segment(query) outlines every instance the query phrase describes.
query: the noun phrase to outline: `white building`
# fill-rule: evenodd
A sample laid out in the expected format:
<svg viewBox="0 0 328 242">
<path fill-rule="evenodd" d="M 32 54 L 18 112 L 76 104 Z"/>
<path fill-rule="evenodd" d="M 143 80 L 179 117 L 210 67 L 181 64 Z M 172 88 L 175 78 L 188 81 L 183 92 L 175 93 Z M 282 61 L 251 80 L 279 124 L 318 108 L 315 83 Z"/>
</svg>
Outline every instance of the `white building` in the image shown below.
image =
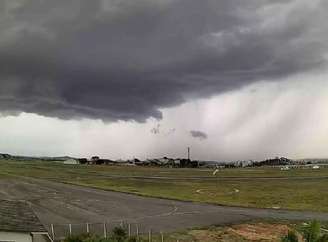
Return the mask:
<svg viewBox="0 0 328 242">
<path fill-rule="evenodd" d="M 320 169 L 320 166 L 319 165 L 315 165 L 311 168 L 314 169 Z"/>
<path fill-rule="evenodd" d="M 280 170 L 285 171 L 286 171 L 290 170 L 289 166 L 284 166 L 280 168 Z"/>
<path fill-rule="evenodd" d="M 68 159 L 63 162 L 65 164 L 71 165 L 75 165 L 79 164 L 79 161 L 75 159 L 71 159 L 73 158 L 69 159 Z"/>
<path fill-rule="evenodd" d="M 26 202 L 18 201 L 0 200 L 0 241 L 21 242 L 52 242 L 46 230 L 34 213 L 30 207 Z"/>
</svg>

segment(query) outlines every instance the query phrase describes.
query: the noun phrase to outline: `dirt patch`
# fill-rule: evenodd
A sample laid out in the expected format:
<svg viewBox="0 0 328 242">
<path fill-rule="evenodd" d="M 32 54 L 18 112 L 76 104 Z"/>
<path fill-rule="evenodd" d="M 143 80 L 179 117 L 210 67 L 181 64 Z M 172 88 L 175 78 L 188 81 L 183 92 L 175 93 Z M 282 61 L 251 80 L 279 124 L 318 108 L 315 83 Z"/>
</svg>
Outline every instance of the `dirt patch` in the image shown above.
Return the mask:
<svg viewBox="0 0 328 242">
<path fill-rule="evenodd" d="M 285 222 L 265 222 L 255 221 L 246 223 L 233 225 L 229 226 L 213 226 L 205 228 L 194 229 L 190 230 L 182 231 L 166 235 L 165 241 L 172 242 L 180 241 L 181 242 L 281 242 L 281 239 L 287 235 L 289 231 L 295 231 L 297 237 L 299 241 L 305 242 L 301 234 L 293 229 L 298 225 Z M 156 241 L 161 241 L 159 240 L 153 240 Z"/>
<path fill-rule="evenodd" d="M 247 241 L 280 241 L 282 236 L 286 235 L 288 233 L 289 229 L 290 228 L 286 225 L 272 224 L 261 223 L 257 223 L 259 224 L 247 224 L 237 225 L 227 229 L 228 232 L 239 235 Z"/>
<path fill-rule="evenodd" d="M 212 242 L 216 241 L 225 242 L 238 242 L 245 241 L 242 237 L 236 234 L 231 234 L 225 229 L 221 229 L 223 230 L 194 230 L 189 232 L 189 234 L 193 236 L 194 240 L 194 241 L 205 242 Z"/>
<path fill-rule="evenodd" d="M 245 241 L 243 242 L 261 241 L 280 242 L 282 237 L 286 235 L 290 229 L 287 225 L 277 224 L 259 223 L 254 224 L 245 224 L 235 225 L 231 227 L 215 228 L 210 229 L 206 230 L 193 230 L 188 232 L 194 239 L 194 241 L 209 242 L 219 241 L 222 242 L 238 242 Z"/>
</svg>

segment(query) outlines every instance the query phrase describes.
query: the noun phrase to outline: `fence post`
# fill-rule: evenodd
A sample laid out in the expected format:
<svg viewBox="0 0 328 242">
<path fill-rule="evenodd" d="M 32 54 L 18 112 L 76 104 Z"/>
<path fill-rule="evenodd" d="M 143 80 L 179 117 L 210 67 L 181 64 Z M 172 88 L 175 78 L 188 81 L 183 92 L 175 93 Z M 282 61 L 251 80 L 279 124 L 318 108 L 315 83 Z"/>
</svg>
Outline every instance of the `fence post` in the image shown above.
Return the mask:
<svg viewBox="0 0 328 242">
<path fill-rule="evenodd" d="M 149 242 L 152 242 L 152 232 L 150 228 L 149 233 Z"/>
<path fill-rule="evenodd" d="M 138 240 L 139 238 L 139 228 L 137 223 L 136 225 L 136 234 Z"/>
<path fill-rule="evenodd" d="M 72 226 L 73 225 L 69 224 L 69 234 L 71 237 L 72 233 Z"/>
<path fill-rule="evenodd" d="M 89 233 L 89 223 L 86 223 L 86 232 Z"/>
<path fill-rule="evenodd" d="M 106 223 L 104 223 L 104 238 L 107 238 L 107 232 Z"/>
<path fill-rule="evenodd" d="M 161 242 L 164 242 L 164 236 L 163 232 L 159 233 L 161 234 Z"/>
<path fill-rule="evenodd" d="M 52 225 L 51 223 L 51 231 L 53 242 L 55 240 L 54 227 L 53 223 Z"/>
</svg>

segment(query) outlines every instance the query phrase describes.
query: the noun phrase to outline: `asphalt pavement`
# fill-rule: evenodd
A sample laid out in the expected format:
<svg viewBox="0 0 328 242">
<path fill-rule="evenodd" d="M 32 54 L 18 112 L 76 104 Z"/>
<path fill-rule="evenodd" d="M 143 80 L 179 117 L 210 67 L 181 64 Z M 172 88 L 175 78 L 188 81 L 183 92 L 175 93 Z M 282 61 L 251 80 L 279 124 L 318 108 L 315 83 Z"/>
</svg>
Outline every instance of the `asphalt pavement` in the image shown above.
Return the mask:
<svg viewBox="0 0 328 242">
<path fill-rule="evenodd" d="M 316 219 L 324 221 L 328 221 L 328 213 L 307 212 L 273 209 L 263 209 L 221 206 L 206 204 L 145 197 L 123 193 L 90 188 L 79 186 L 53 182 L 39 179 L 26 178 L 0 179 L 0 198 L 12 200 L 25 200 L 29 202 L 37 215 L 45 226 L 49 228 L 49 224 L 62 224 L 111 223 L 117 223 L 120 221 L 133 224 L 138 224 L 144 228 L 150 228 L 154 231 L 170 231 L 194 227 L 238 223 L 254 219 L 277 219 L 300 220 L 309 220 Z"/>
</svg>

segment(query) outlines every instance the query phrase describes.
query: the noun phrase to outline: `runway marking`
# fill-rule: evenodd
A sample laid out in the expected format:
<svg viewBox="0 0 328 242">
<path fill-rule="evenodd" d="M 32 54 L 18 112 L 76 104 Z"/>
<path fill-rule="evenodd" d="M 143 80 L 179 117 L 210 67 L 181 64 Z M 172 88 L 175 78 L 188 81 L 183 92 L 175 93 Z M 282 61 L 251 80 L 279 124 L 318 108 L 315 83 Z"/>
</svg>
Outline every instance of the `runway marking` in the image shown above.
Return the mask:
<svg viewBox="0 0 328 242">
<path fill-rule="evenodd" d="M 175 207 L 174 208 L 171 212 L 167 213 L 162 214 L 165 216 L 165 215 L 169 216 L 175 214 L 177 212 L 178 208 L 174 203 L 171 204 Z"/>
</svg>

